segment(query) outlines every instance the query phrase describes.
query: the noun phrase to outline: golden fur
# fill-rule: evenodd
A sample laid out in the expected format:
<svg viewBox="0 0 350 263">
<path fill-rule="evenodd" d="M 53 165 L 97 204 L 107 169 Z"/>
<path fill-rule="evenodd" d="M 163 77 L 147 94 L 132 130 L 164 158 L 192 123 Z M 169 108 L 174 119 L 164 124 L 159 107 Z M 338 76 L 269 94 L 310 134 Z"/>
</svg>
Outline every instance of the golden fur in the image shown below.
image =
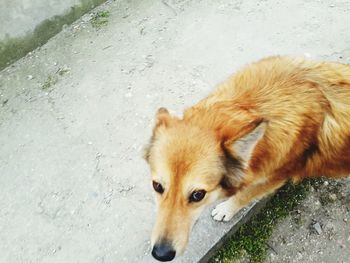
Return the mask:
<svg viewBox="0 0 350 263">
<path fill-rule="evenodd" d="M 231 197 L 213 213 L 218 220 L 229 219 L 234 213 L 254 200 L 261 198 L 281 187 L 287 180 L 299 181 L 305 177 L 316 176 L 340 177 L 350 174 L 350 66 L 337 63 L 308 61 L 301 58 L 271 57 L 252 64 L 240 71 L 218 86 L 214 92 L 194 106 L 186 110 L 182 119 L 170 115 L 166 109 L 162 108 L 157 113 L 155 126 L 150 144 L 147 148 L 145 156 L 150 165 L 152 180 L 162 185 L 164 193 L 155 193 L 158 205 L 158 214 L 152 237 L 152 244 L 167 242 L 178 254 L 183 252 L 188 240 L 190 229 L 204 207 L 221 197 Z M 189 202 L 189 196 L 195 190 L 206 190 L 206 195 L 201 202 Z"/>
</svg>

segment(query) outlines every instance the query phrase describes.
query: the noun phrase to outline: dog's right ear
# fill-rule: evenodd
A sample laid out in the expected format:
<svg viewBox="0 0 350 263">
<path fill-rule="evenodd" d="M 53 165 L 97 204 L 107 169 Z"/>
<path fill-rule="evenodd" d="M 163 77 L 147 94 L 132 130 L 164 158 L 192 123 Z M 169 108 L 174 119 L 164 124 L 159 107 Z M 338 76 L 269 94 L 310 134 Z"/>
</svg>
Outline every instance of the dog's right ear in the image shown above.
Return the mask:
<svg viewBox="0 0 350 263">
<path fill-rule="evenodd" d="M 156 118 L 155 125 L 154 129 L 156 129 L 162 126 L 167 127 L 169 126 L 171 119 L 171 117 L 168 110 L 166 108 L 162 107 L 160 108 L 159 108 L 156 114 Z"/>
<path fill-rule="evenodd" d="M 163 128 L 165 128 L 170 127 L 172 123 L 176 120 L 176 118 L 170 115 L 168 110 L 166 108 L 162 107 L 160 108 L 159 108 L 155 116 L 155 126 L 154 126 L 152 135 L 149 142 L 146 146 L 143 147 L 143 156 L 146 161 L 149 162 L 150 152 L 154 141 L 156 137 L 157 132 Z"/>
<path fill-rule="evenodd" d="M 150 156 L 151 146 L 152 148 L 153 138 L 155 136 L 152 136 L 149 143 L 144 146 L 143 145 L 142 152 L 142 157 L 143 157 L 145 161 L 149 163 Z"/>
<path fill-rule="evenodd" d="M 156 134 L 158 129 L 163 128 L 168 128 L 180 120 L 176 117 L 172 116 L 166 108 L 160 107 L 162 108 L 159 108 L 156 114 L 155 125 L 153 131 L 153 135 L 155 135 Z"/>
</svg>

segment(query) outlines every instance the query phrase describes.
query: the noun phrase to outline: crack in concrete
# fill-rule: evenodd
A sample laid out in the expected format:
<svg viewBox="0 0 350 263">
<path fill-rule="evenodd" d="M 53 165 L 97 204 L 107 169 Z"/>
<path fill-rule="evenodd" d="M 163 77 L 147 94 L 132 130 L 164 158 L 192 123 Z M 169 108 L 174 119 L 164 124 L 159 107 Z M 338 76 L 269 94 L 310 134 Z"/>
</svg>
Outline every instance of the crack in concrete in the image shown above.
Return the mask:
<svg viewBox="0 0 350 263">
<path fill-rule="evenodd" d="M 102 156 L 104 156 L 100 153 L 98 151 L 95 157 L 95 166 L 93 174 L 93 177 L 97 176 L 100 172 L 100 162 Z"/>
<path fill-rule="evenodd" d="M 129 186 L 123 186 L 117 191 L 120 193 L 127 193 L 134 189 L 136 187 L 133 185 Z"/>
<path fill-rule="evenodd" d="M 171 10 L 172 13 L 176 16 L 177 16 L 177 12 L 173 6 L 169 4 L 166 0 L 162 0 L 162 3 L 170 10 Z"/>
</svg>

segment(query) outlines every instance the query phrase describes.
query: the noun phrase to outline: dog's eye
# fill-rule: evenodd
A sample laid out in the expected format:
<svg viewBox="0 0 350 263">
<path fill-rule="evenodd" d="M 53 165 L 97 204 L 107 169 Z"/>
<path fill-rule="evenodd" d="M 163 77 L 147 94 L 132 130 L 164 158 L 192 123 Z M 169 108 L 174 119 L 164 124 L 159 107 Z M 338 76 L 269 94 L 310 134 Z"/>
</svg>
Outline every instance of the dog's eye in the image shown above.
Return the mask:
<svg viewBox="0 0 350 263">
<path fill-rule="evenodd" d="M 152 184 L 155 191 L 161 194 L 165 191 L 164 190 L 163 186 L 159 183 L 155 181 L 153 181 Z"/>
<path fill-rule="evenodd" d="M 195 191 L 191 194 L 190 198 L 190 202 L 198 202 L 202 200 L 205 196 L 206 192 L 205 190 L 197 190 L 199 191 Z"/>
</svg>

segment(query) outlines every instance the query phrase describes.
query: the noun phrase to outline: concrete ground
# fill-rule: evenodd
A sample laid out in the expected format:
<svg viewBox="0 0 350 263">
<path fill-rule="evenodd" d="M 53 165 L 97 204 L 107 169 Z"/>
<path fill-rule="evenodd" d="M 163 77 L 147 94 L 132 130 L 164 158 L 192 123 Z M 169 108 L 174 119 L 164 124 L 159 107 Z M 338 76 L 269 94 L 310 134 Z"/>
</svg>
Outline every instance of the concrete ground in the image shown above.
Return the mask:
<svg viewBox="0 0 350 263">
<path fill-rule="evenodd" d="M 177 114 L 209 92 L 213 86 L 243 65 L 264 56 L 276 54 L 293 54 L 325 59 L 336 59 L 350 52 L 350 4 L 348 0 L 332 1 L 279 1 L 275 0 L 259 1 L 213 1 L 183 0 L 141 1 L 109 1 L 97 9 L 109 11 L 108 22 L 94 27 L 89 14 L 65 29 L 46 44 L 11 66 L 0 72 L 0 176 L 1 193 L 0 204 L 0 258 L 2 262 L 152 262 L 149 253 L 149 237 L 154 218 L 154 206 L 147 166 L 140 156 L 141 148 L 150 135 L 154 111 L 164 105 Z M 178 262 L 197 262 L 208 250 L 235 222 L 228 224 L 213 222 L 207 210 L 196 225 L 187 252 Z"/>
</svg>

